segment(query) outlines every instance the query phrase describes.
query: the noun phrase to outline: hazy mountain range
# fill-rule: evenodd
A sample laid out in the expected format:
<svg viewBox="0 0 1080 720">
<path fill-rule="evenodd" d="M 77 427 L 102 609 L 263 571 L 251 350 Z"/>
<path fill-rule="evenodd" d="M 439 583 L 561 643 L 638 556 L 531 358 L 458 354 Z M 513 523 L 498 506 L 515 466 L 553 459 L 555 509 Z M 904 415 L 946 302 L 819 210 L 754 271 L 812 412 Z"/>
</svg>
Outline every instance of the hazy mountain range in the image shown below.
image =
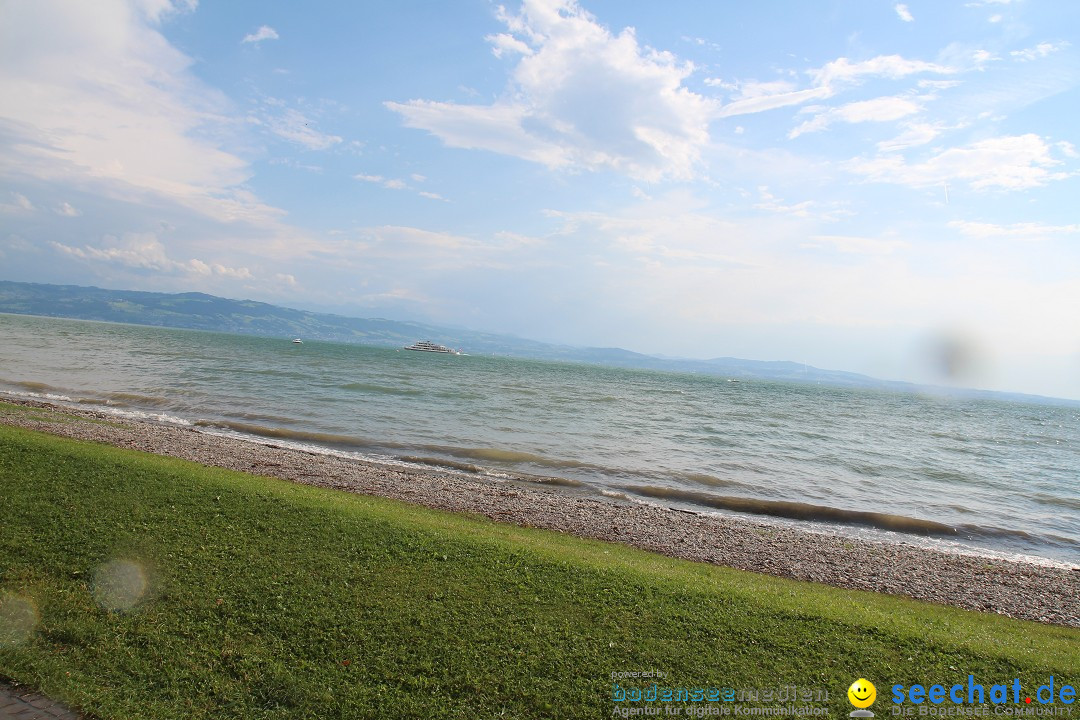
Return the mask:
<svg viewBox="0 0 1080 720">
<path fill-rule="evenodd" d="M 299 310 L 248 300 L 234 300 L 201 293 L 163 293 L 104 289 L 89 287 L 0 281 L 0 313 L 25 314 L 280 337 L 324 340 L 399 347 L 425 338 L 473 354 L 492 354 L 647 369 L 700 373 L 736 379 L 768 379 L 899 390 L 919 390 L 919 386 L 909 383 L 883 380 L 851 372 L 827 370 L 789 361 L 761 361 L 724 357 L 702 360 L 652 356 L 617 348 L 579 347 L 546 343 L 511 336 L 379 318 L 358 318 Z M 1025 394 L 948 390 L 969 395 L 1005 398 L 1043 403 L 1049 399 Z"/>
</svg>

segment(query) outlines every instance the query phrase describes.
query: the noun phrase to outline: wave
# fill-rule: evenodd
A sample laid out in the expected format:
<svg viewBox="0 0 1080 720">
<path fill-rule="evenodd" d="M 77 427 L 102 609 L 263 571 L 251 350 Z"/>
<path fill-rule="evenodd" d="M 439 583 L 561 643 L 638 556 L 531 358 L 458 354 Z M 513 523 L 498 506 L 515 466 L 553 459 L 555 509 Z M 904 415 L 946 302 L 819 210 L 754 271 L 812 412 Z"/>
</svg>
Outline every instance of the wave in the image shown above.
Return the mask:
<svg viewBox="0 0 1080 720">
<path fill-rule="evenodd" d="M 55 387 L 42 382 L 30 381 L 21 381 L 3 380 L 4 383 L 22 388 L 34 393 L 43 393 L 60 392 L 61 388 Z"/>
<path fill-rule="evenodd" d="M 680 501 L 726 510 L 793 519 L 865 526 L 911 534 L 931 536 L 955 536 L 959 534 L 957 528 L 937 522 L 888 513 L 856 511 L 792 501 L 778 501 L 719 495 L 654 486 L 625 486 L 625 490 L 649 497 Z"/>
<path fill-rule="evenodd" d="M 687 394 L 685 390 L 673 388 L 653 387 L 645 387 L 640 388 L 644 395 L 685 395 Z"/>
<path fill-rule="evenodd" d="M 1007 540 L 1017 544 L 1032 546 L 1041 545 L 1046 539 L 1055 544 L 1060 544 L 1062 540 L 1077 547 L 1076 542 L 1054 536 L 1037 536 L 1025 531 L 998 527 L 973 524 L 963 524 L 958 527 L 966 535 L 971 538 L 982 539 Z"/>
<path fill-rule="evenodd" d="M 300 380 L 308 380 L 310 376 L 306 373 L 302 373 L 290 370 L 281 370 L 273 368 L 264 368 L 254 369 L 231 366 L 214 369 L 244 375 L 283 377 Z"/>
<path fill-rule="evenodd" d="M 43 392 L 30 392 L 8 391 L 3 394 L 14 397 L 18 397 L 67 402 L 75 402 L 71 397 L 62 394 Z"/>
<path fill-rule="evenodd" d="M 577 488 L 584 487 L 585 483 L 574 479 L 554 476 L 547 477 L 531 476 L 523 476 L 527 481 L 535 483 L 562 487 Z"/>
<path fill-rule="evenodd" d="M 172 400 L 168 398 L 156 396 L 150 396 L 136 393 L 126 392 L 108 392 L 102 393 L 107 404 L 114 404 L 122 406 L 128 406 L 162 408 L 167 407 L 172 404 Z"/>
<path fill-rule="evenodd" d="M 554 468 L 569 468 L 590 469 L 604 471 L 609 470 L 599 466 L 575 460 L 551 458 L 533 453 L 495 448 L 468 448 L 441 446 L 424 446 L 428 449 L 452 455 L 476 460 L 506 464 L 529 464 Z"/>
<path fill-rule="evenodd" d="M 723 436 L 716 435 L 712 435 L 697 440 L 694 442 L 718 448 L 739 448 L 744 444 L 738 440 Z"/>
<path fill-rule="evenodd" d="M 23 389 L 3 391 L 3 394 L 15 397 L 65 402 L 77 402 L 68 394 L 72 391 L 42 382 L 0 379 L 0 384 Z"/>
<path fill-rule="evenodd" d="M 150 420 L 170 424 L 184 426 L 192 426 L 194 423 L 187 419 L 171 415 L 161 412 L 150 412 L 133 409 L 123 409 L 106 406 L 99 411 L 119 417 L 137 420 Z"/>
<path fill-rule="evenodd" d="M 76 401 L 80 404 L 90 405 L 109 406 L 113 404 L 107 398 L 87 397 L 82 397 Z"/>
<path fill-rule="evenodd" d="M 380 394 L 411 396 L 417 396 L 423 394 L 420 390 L 387 386 L 368 383 L 349 383 L 338 386 L 342 389 L 353 391 Z"/>
<path fill-rule="evenodd" d="M 194 424 L 199 427 L 228 429 L 236 432 L 263 437 L 310 442 L 325 445 L 361 448 L 388 447 L 403 447 L 403 446 L 386 442 L 376 443 L 360 437 L 339 434 L 296 430 L 285 428 L 264 426 L 256 424 L 222 420 L 198 420 Z"/>
<path fill-rule="evenodd" d="M 289 423 L 294 422 L 296 418 L 289 417 L 257 412 L 240 412 L 233 415 L 251 421 L 258 421 L 278 423 Z"/>
<path fill-rule="evenodd" d="M 724 479 L 703 473 L 685 472 L 687 473 L 675 473 L 676 477 L 680 478 L 699 485 L 704 485 L 712 487 L 747 487 L 746 484 L 737 481 Z"/>
<path fill-rule="evenodd" d="M 402 456 L 400 459 L 407 462 L 444 468 L 473 473 L 480 473 L 484 472 L 484 468 L 471 464 L 437 458 L 417 456 Z"/>
<path fill-rule="evenodd" d="M 497 386 L 501 389 L 507 390 L 516 393 L 535 396 L 541 394 L 540 391 L 531 386 L 508 384 L 510 385 L 505 384 Z"/>
<path fill-rule="evenodd" d="M 1067 508 L 1074 510 L 1080 510 L 1080 498 L 1070 497 L 1065 497 L 1054 495 L 1039 493 L 1032 496 L 1032 499 L 1042 504 Z"/>
<path fill-rule="evenodd" d="M 434 395 L 436 397 L 453 400 L 479 400 L 486 397 L 484 394 L 476 392 L 471 392 L 460 390 L 455 391 L 443 391 L 435 392 Z M 417 394 L 421 394 L 419 391 Z"/>
<path fill-rule="evenodd" d="M 492 473 L 486 468 L 472 464 L 434 457 L 405 455 L 400 457 L 400 460 L 411 463 L 477 474 L 498 475 L 498 473 Z M 571 478 L 539 476 L 524 474 L 513 474 L 510 478 L 516 480 L 545 485 L 573 488 L 583 487 L 585 483 Z"/>
<path fill-rule="evenodd" d="M 0 381 L 12 385 L 33 389 L 33 391 L 0 391 L 1 395 L 72 404 L 76 406 L 83 405 L 95 406 L 100 411 L 117 417 L 135 420 L 150 420 L 174 425 L 189 426 L 193 423 L 187 419 L 162 412 L 146 411 L 134 408 L 124 409 L 115 406 L 116 402 L 109 397 L 110 393 L 104 393 L 98 397 L 74 397 L 58 392 L 48 392 L 61 389 L 39 382 L 17 381 Z"/>
</svg>

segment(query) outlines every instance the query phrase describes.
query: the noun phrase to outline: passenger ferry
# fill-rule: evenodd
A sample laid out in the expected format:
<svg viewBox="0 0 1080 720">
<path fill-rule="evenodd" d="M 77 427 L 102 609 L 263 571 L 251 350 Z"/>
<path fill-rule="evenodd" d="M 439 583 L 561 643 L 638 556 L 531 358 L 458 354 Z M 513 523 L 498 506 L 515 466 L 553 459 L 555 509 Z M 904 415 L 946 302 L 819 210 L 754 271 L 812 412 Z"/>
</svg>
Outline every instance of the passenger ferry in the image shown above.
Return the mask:
<svg viewBox="0 0 1080 720">
<path fill-rule="evenodd" d="M 416 351 L 442 353 L 459 355 L 463 354 L 459 350 L 455 350 L 428 340 L 421 340 L 412 345 L 406 347 L 403 349 Z"/>
</svg>

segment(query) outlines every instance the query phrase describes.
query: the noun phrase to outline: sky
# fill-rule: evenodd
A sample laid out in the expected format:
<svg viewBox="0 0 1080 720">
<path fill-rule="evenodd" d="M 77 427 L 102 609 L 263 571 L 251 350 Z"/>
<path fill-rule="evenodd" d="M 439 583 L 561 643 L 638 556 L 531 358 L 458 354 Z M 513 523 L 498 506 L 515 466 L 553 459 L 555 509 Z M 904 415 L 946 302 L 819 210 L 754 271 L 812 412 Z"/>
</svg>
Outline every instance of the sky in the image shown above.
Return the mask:
<svg viewBox="0 0 1080 720">
<path fill-rule="evenodd" d="M 890 378 L 1080 398 L 1080 3 L 1043 0 L 744 2 L 632 2 L 617 0 L 310 2 L 155 0 L 0 0 L 0 279 L 172 292 L 195 291 L 357 316 L 417 320 L 575 345 L 612 346 L 672 356 L 789 360 Z"/>
</svg>

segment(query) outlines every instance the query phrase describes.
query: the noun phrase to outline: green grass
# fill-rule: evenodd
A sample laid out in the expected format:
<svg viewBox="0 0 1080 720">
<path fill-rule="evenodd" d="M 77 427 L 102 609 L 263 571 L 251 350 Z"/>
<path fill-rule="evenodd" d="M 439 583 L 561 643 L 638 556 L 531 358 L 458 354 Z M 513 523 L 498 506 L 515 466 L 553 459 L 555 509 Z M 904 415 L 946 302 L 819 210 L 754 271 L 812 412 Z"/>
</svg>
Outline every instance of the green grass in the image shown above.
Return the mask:
<svg viewBox="0 0 1080 720">
<path fill-rule="evenodd" d="M 10 617 L 17 602 L 33 602 L 41 621 L 22 642 L 0 627 L 0 672 L 107 718 L 610 717 L 613 671 L 663 670 L 668 686 L 762 688 L 791 683 L 828 690 L 832 715 L 847 713 L 846 687 L 860 675 L 878 684 L 877 714 L 887 714 L 889 685 L 966 682 L 968 673 L 987 686 L 1017 677 L 1031 690 L 1049 680 L 1080 685 L 1080 632 L 676 560 L 619 546 L 430 510 L 382 499 L 345 494 L 0 426 L 0 595 Z M 119 558 L 144 569 L 149 587 L 141 602 L 128 611 L 107 610 L 95 600 L 101 566 Z"/>
</svg>

